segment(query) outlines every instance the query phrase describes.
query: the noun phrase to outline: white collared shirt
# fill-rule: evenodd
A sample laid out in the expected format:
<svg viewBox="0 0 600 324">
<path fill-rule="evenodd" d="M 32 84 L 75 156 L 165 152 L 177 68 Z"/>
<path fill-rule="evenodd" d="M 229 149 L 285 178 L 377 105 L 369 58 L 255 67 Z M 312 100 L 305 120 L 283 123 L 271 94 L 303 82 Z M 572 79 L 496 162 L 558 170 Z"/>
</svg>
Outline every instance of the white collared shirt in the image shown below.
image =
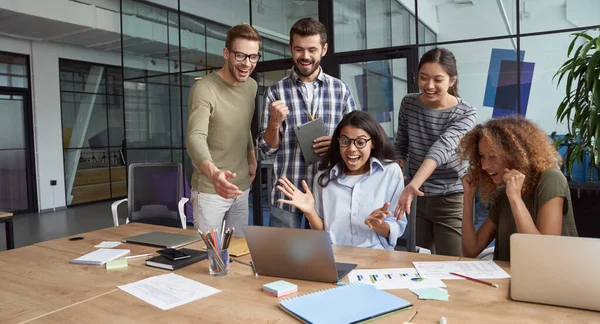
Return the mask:
<svg viewBox="0 0 600 324">
<path fill-rule="evenodd" d="M 398 238 L 403 234 L 407 224 L 405 215 L 399 222 L 392 216 L 404 187 L 403 174 L 398 164 L 390 161 L 385 164 L 373 157 L 370 160 L 370 170 L 359 179 L 355 177 L 342 174 L 337 179 L 330 181 L 326 187 L 321 187 L 318 182 L 319 177 L 326 171 L 321 171 L 316 175 L 313 187 L 316 211 L 323 220 L 325 230 L 329 231 L 333 245 L 337 244 L 361 247 L 387 249 L 393 249 Z M 384 219 L 390 226 L 390 233 L 388 238 L 382 237 L 363 222 L 374 210 L 382 207 L 385 202 L 390 202 L 389 210 L 392 214 Z M 330 172 L 330 178 L 342 171 L 337 165 Z"/>
</svg>

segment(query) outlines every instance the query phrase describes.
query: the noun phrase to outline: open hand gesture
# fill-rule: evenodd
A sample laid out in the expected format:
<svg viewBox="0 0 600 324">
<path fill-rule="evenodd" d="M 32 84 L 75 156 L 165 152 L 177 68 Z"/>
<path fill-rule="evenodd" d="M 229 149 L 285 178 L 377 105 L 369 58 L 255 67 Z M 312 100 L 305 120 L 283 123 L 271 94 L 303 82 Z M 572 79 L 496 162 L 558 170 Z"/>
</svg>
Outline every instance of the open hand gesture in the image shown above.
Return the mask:
<svg viewBox="0 0 600 324">
<path fill-rule="evenodd" d="M 278 201 L 295 207 L 306 213 L 314 212 L 315 205 L 314 207 L 315 202 L 314 197 L 307 184 L 305 180 L 302 180 L 302 184 L 304 192 L 295 187 L 286 177 L 282 177 L 278 180 L 280 184 L 276 186 L 277 189 L 283 192 L 286 197 L 290 198 L 290 200 L 279 199 Z"/>
<path fill-rule="evenodd" d="M 396 208 L 394 214 L 398 221 L 403 217 L 404 213 L 410 214 L 411 205 L 413 201 L 415 196 L 424 196 L 424 193 L 419 190 L 416 186 L 410 183 L 404 189 L 400 197 Z"/>
<path fill-rule="evenodd" d="M 365 224 L 371 229 L 375 228 L 383 224 L 383 218 L 384 220 L 387 216 L 391 215 L 391 211 L 387 211 L 390 204 L 389 202 L 386 202 L 382 207 L 374 210 L 365 220 Z"/>
</svg>

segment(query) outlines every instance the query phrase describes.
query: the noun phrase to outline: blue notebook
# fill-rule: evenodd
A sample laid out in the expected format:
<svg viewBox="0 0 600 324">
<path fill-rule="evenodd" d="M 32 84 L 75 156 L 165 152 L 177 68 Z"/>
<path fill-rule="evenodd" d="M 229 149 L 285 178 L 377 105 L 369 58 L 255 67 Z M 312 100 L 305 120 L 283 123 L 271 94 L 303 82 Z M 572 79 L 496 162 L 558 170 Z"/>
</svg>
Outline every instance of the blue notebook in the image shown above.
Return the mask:
<svg viewBox="0 0 600 324">
<path fill-rule="evenodd" d="M 413 304 L 401 298 L 370 285 L 360 284 L 351 284 L 283 300 L 279 304 L 280 308 L 305 323 L 357 323 L 369 320 L 408 308 Z"/>
</svg>

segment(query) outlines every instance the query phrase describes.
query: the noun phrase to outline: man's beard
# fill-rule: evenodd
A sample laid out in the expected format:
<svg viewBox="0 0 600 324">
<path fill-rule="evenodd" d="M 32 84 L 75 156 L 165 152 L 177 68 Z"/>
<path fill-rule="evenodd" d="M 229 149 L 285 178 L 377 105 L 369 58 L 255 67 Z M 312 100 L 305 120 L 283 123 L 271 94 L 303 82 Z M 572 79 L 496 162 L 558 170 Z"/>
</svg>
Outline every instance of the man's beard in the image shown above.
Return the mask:
<svg viewBox="0 0 600 324">
<path fill-rule="evenodd" d="M 296 63 L 296 67 L 297 67 L 296 71 L 300 76 L 304 77 L 308 77 L 312 75 L 313 73 L 319 69 L 321 60 L 319 60 L 313 63 L 313 68 L 307 72 L 306 73 L 304 72 L 303 71 L 300 64 L 301 60 L 297 60 Z"/>
</svg>

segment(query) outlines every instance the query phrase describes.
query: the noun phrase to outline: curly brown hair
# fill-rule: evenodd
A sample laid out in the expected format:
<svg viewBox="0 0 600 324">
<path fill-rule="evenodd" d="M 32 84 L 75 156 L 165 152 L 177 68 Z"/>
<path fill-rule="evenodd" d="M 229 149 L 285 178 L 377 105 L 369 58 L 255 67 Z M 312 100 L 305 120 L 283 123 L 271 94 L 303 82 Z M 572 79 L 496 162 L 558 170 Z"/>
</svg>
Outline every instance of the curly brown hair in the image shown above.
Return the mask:
<svg viewBox="0 0 600 324">
<path fill-rule="evenodd" d="M 491 120 L 483 124 L 478 124 L 461 139 L 457 151 L 461 161 L 469 161 L 470 168 L 468 174 L 480 189 L 481 197 L 485 202 L 489 202 L 497 188 L 489 175 L 482 168 L 479 147 L 479 142 L 484 139 L 508 169 L 516 169 L 525 175 L 522 194 L 527 195 L 533 193 L 540 176 L 546 169 L 559 167 L 563 160 L 544 131 L 534 123 L 520 116 L 510 116 Z"/>
</svg>

